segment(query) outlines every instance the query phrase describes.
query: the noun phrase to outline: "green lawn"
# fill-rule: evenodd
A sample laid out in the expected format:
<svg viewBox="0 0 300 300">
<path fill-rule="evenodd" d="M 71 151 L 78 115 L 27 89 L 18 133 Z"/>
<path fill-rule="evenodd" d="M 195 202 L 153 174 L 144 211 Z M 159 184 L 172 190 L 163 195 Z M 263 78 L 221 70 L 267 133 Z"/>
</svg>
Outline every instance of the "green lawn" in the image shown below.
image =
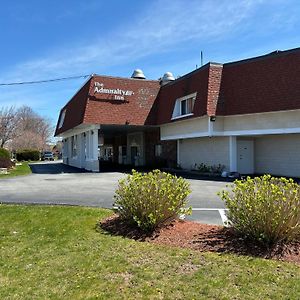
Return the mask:
<svg viewBox="0 0 300 300">
<path fill-rule="evenodd" d="M 300 268 L 292 264 L 249 257 L 240 257 L 233 255 L 221 255 L 168 247 L 139 242 L 120 237 L 112 236 L 96 229 L 97 222 L 111 213 L 107 210 L 91 208 L 48 206 L 30 206 L 0 205 L 0 299 L 196 299 L 299 299 L 300 291 Z"/>
<path fill-rule="evenodd" d="M 9 174 L 0 174 L 0 179 L 7 178 L 9 178 L 22 175 L 27 175 L 31 173 L 31 170 L 28 164 L 28 162 L 22 162 L 22 165 L 18 166 L 17 166 L 13 169 L 9 171 Z"/>
</svg>

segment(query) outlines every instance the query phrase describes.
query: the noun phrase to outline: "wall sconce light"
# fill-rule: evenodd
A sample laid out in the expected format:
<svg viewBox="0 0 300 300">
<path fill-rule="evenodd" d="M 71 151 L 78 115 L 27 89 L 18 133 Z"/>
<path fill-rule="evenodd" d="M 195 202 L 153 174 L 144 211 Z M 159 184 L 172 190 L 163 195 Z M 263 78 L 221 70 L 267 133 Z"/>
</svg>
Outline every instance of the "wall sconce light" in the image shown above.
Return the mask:
<svg viewBox="0 0 300 300">
<path fill-rule="evenodd" d="M 86 133 L 84 131 L 83 136 L 86 137 Z"/>
<path fill-rule="evenodd" d="M 126 119 L 125 125 L 129 125 L 131 123 L 127 120 Z"/>
<path fill-rule="evenodd" d="M 210 116 L 210 120 L 211 122 L 215 122 L 216 120 L 216 116 Z"/>
<path fill-rule="evenodd" d="M 92 136 L 94 133 L 93 129 L 91 132 Z"/>
</svg>

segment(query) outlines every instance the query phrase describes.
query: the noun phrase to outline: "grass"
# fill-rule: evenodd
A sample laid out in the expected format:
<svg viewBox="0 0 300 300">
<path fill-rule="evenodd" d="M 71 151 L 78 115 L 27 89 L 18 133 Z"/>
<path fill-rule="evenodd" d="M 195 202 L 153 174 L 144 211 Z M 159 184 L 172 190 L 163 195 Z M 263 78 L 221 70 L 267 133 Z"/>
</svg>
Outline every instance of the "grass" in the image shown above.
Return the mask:
<svg viewBox="0 0 300 300">
<path fill-rule="evenodd" d="M 109 210 L 93 208 L 48 206 L 30 206 L 0 205 L 0 299 L 299 299 L 300 291 L 300 268 L 292 264 L 255 258 L 224 254 L 202 253 L 185 249 L 173 248 L 138 242 L 124 238 L 110 235 L 98 229 L 96 225 L 99 220 L 111 214 Z"/>
<path fill-rule="evenodd" d="M 8 174 L 0 174 L 0 179 L 7 178 L 9 178 L 17 176 L 26 175 L 31 174 L 31 170 L 28 162 L 22 162 L 22 165 L 17 165 L 14 169 L 10 170 Z"/>
</svg>

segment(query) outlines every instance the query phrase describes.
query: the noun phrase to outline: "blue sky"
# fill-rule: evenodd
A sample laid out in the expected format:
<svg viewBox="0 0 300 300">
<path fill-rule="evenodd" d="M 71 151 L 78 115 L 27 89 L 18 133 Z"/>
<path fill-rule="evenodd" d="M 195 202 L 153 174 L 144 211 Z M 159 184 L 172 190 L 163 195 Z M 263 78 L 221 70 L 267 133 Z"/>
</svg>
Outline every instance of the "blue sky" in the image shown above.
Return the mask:
<svg viewBox="0 0 300 300">
<path fill-rule="evenodd" d="M 147 78 L 156 79 L 160 77 L 167 71 L 171 71 L 176 76 L 192 71 L 200 62 L 200 51 L 204 51 L 204 63 L 211 61 L 223 63 L 264 54 L 278 49 L 282 50 L 300 47 L 300 0 L 281 0 L 265 1 L 261 0 L 189 1 L 174 0 L 170 1 L 148 1 L 54 0 L 49 1 L 26 0 L 4 1 L 0 1 L 0 83 L 46 79 L 94 73 L 130 77 L 134 68 L 142 68 Z M 56 83 L 22 86 L 0 87 L 0 106 L 21 105 L 25 104 L 30 106 L 41 114 L 50 118 L 55 123 L 60 109 L 78 89 L 85 79 L 78 79 Z"/>
</svg>

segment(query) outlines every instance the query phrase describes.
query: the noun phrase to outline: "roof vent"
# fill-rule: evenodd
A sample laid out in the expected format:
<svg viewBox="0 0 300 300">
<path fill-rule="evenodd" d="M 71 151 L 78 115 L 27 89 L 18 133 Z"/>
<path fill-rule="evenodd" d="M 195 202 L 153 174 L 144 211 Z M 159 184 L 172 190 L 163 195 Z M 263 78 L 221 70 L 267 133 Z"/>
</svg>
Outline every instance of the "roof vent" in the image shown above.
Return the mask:
<svg viewBox="0 0 300 300">
<path fill-rule="evenodd" d="M 172 73 L 170 72 L 166 72 L 163 76 L 160 82 L 161 85 L 164 85 L 170 82 L 175 80 L 175 79 Z"/>
<path fill-rule="evenodd" d="M 138 69 L 135 69 L 131 77 L 131 78 L 142 79 L 146 79 L 146 78 L 142 70 Z"/>
</svg>

